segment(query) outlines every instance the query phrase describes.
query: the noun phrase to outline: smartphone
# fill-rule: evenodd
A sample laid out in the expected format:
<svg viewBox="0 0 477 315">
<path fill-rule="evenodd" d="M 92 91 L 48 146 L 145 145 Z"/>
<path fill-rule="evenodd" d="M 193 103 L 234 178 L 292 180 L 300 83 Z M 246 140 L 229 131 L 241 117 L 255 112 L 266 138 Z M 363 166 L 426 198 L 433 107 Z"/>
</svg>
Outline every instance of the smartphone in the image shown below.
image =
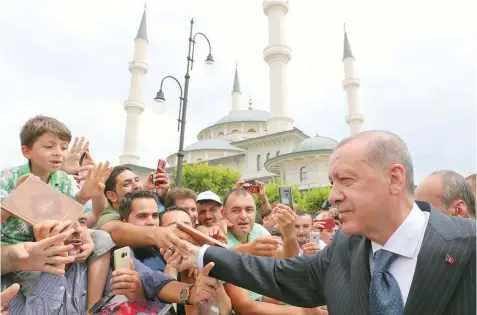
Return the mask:
<svg viewBox="0 0 477 315">
<path fill-rule="evenodd" d="M 311 233 L 310 231 L 310 238 L 309 238 L 311 243 L 313 243 L 319 245 L 320 236 L 320 232 L 316 232 L 312 231 Z"/>
<path fill-rule="evenodd" d="M 279 199 L 281 204 L 283 204 L 288 205 L 292 210 L 293 208 L 292 190 L 291 186 L 279 186 Z"/>
<path fill-rule="evenodd" d="M 323 225 L 323 229 L 331 229 L 335 227 L 335 222 L 333 218 L 326 218 L 328 219 L 319 220 L 315 220 L 318 222 L 322 224 Z"/>
<path fill-rule="evenodd" d="M 156 174 L 159 173 L 160 169 L 164 171 L 165 171 L 166 165 L 167 164 L 165 160 L 161 159 L 159 159 L 157 164 L 156 173 Z M 156 184 L 154 179 L 153 177 L 152 182 L 154 184 Z"/>
<path fill-rule="evenodd" d="M 79 164 L 81 167 L 86 156 L 86 152 L 84 152 L 81 156 L 79 162 Z"/>
<path fill-rule="evenodd" d="M 131 258 L 130 255 L 131 251 L 130 247 L 124 247 L 114 251 L 114 262 L 115 270 L 120 269 L 130 269 L 130 262 Z"/>
<path fill-rule="evenodd" d="M 157 171 L 159 171 L 159 169 L 165 170 L 167 162 L 165 160 L 161 159 L 158 160 Z"/>
<path fill-rule="evenodd" d="M 102 311 L 105 306 L 115 297 L 112 293 L 109 293 L 107 294 L 92 306 L 88 309 L 88 313 L 93 314 L 97 314 Z"/>
<path fill-rule="evenodd" d="M 246 189 L 252 194 L 258 194 L 260 191 L 260 187 L 257 182 L 256 180 L 249 180 L 244 182 L 247 184 Z"/>
</svg>

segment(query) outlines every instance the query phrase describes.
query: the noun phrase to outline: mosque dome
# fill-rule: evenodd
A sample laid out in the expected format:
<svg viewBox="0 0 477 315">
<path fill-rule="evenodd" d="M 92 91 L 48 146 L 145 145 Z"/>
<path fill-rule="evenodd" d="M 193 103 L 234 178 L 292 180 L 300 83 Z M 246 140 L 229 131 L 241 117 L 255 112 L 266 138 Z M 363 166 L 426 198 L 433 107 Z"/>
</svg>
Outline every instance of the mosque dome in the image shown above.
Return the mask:
<svg viewBox="0 0 477 315">
<path fill-rule="evenodd" d="M 185 148 L 185 151 L 211 150 L 236 151 L 243 152 L 244 150 L 240 148 L 233 146 L 230 141 L 222 139 L 207 139 L 205 140 L 201 140 L 190 145 Z"/>
<path fill-rule="evenodd" d="M 214 125 L 236 122 L 253 122 L 251 121 L 260 122 L 266 122 L 270 118 L 271 114 L 268 112 L 260 110 L 255 110 L 231 110 L 228 114 L 217 121 Z"/>
<path fill-rule="evenodd" d="M 298 145 L 293 151 L 293 153 L 312 151 L 327 150 L 333 150 L 336 146 L 338 142 L 336 140 L 326 137 L 324 137 L 317 135 L 314 137 L 312 137 L 305 140 Z"/>
</svg>

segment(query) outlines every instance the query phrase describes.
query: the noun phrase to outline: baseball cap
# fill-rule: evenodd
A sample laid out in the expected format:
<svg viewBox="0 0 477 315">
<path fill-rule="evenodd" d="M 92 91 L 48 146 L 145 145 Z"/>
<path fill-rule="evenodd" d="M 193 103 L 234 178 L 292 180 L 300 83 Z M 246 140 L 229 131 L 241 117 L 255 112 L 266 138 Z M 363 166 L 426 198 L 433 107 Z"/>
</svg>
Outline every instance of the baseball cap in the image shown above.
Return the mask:
<svg viewBox="0 0 477 315">
<path fill-rule="evenodd" d="M 222 203 L 220 198 L 218 195 L 211 191 L 204 191 L 206 192 L 201 192 L 197 197 L 196 201 L 198 202 L 203 201 L 214 201 L 221 205 L 222 205 Z"/>
</svg>

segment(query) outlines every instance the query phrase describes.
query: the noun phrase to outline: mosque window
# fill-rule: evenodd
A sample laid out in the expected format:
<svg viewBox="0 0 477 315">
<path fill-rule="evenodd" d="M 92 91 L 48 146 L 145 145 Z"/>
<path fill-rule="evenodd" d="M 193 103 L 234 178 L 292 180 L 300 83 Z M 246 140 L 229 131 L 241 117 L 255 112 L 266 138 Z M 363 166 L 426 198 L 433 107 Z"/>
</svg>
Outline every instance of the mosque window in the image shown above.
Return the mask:
<svg viewBox="0 0 477 315">
<path fill-rule="evenodd" d="M 237 133 L 240 131 L 236 129 L 235 129 L 231 131 L 232 135 L 233 133 Z"/>
<path fill-rule="evenodd" d="M 261 155 L 258 155 L 257 158 L 257 171 L 263 170 L 262 169 L 263 166 L 262 163 Z"/>
<path fill-rule="evenodd" d="M 256 133 L 256 130 L 252 128 L 250 129 L 248 129 L 247 132 L 252 133 Z"/>
<path fill-rule="evenodd" d="M 307 178 L 307 171 L 306 167 L 302 167 L 300 170 L 300 182 L 302 182 L 306 180 Z"/>
<path fill-rule="evenodd" d="M 224 134 L 223 132 L 220 132 L 216 135 L 221 136 L 225 135 Z"/>
<path fill-rule="evenodd" d="M 266 161 L 268 161 L 270 159 L 270 155 L 272 154 L 268 153 L 267 153 L 266 157 Z"/>
</svg>

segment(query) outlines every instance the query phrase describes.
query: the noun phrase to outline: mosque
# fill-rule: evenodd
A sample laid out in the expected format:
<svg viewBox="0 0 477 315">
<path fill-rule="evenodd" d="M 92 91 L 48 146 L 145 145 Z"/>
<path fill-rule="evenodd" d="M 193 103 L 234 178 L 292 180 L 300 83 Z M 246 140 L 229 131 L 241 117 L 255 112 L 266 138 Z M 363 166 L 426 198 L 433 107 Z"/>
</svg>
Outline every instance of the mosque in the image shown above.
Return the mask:
<svg viewBox="0 0 477 315">
<path fill-rule="evenodd" d="M 223 165 L 238 171 L 245 180 L 255 179 L 266 183 L 274 178 L 280 178 L 290 184 L 296 184 L 301 190 L 328 185 L 328 161 L 337 141 L 324 135 L 309 136 L 294 125 L 294 121 L 288 115 L 287 85 L 286 68 L 292 56 L 290 47 L 286 45 L 284 38 L 285 18 L 289 7 L 288 0 L 265 0 L 263 4 L 263 11 L 268 19 L 269 42 L 263 53 L 264 61 L 269 65 L 270 95 L 270 111 L 254 110 L 250 102 L 248 107 L 243 105 L 238 71 L 236 67 L 231 96 L 231 110 L 211 126 L 207 126 L 198 133 L 196 142 L 188 145 L 184 150 L 184 163 L 189 164 L 206 162 L 210 165 Z M 135 153 L 141 114 L 144 110 L 145 104 L 141 101 L 144 79 L 148 71 L 147 50 L 146 9 L 144 11 L 135 41 L 134 57 L 128 66 L 131 73 L 131 85 L 129 98 L 124 104 L 127 116 L 124 146 L 124 151 L 120 158 L 120 164 L 126 164 L 142 176 L 154 170 L 138 166 L 139 158 Z M 344 78 L 341 84 L 347 95 L 348 113 L 344 119 L 350 128 L 350 135 L 360 131 L 364 116 L 359 110 L 357 99 L 357 91 L 360 85 L 354 66 L 355 59 L 345 29 L 343 54 Z M 168 172 L 171 176 L 177 164 L 177 152 L 167 156 Z"/>
</svg>

